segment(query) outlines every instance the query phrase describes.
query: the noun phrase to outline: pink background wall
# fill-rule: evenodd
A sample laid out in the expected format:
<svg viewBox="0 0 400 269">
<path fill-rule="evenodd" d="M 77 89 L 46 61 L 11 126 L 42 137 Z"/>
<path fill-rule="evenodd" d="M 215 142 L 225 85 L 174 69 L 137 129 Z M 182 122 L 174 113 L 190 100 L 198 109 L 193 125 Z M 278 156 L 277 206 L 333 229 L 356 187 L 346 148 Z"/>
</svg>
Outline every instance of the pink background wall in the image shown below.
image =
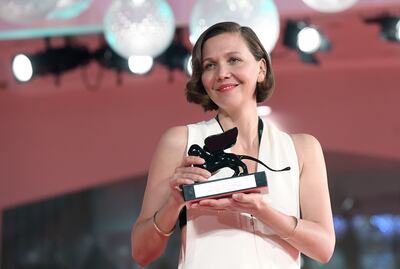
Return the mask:
<svg viewBox="0 0 400 269">
<path fill-rule="evenodd" d="M 113 182 L 130 177 L 146 174 L 153 151 L 161 134 L 170 126 L 182 125 L 210 117 L 202 112 L 200 107 L 186 103 L 183 92 L 186 76 L 174 71 L 174 82 L 168 82 L 169 72 L 165 67 L 157 66 L 150 76 L 140 77 L 124 74 L 122 85 L 116 85 L 116 76 L 111 70 L 103 70 L 93 63 L 85 70 L 76 70 L 61 76 L 61 86 L 55 86 L 52 77 L 38 78 L 28 84 L 17 84 L 11 76 L 9 65 L 12 55 L 18 52 L 33 52 L 43 49 L 43 40 L 0 41 L 0 210 L 25 203 Z M 277 83 L 276 91 L 272 99 L 266 103 L 274 109 L 271 119 L 287 131 L 311 133 L 318 138 L 326 151 L 360 155 L 392 161 L 398 164 L 400 160 L 400 150 L 399 90 L 400 50 L 398 45 L 378 40 L 378 27 L 362 24 L 358 11 L 354 11 L 327 17 L 316 16 L 314 22 L 322 26 L 334 45 L 333 51 L 318 56 L 321 62 L 321 66 L 311 66 L 301 63 L 295 53 L 287 50 L 279 44 L 272 54 Z M 90 82 L 95 83 L 98 72 L 102 72 L 100 87 L 96 90 L 87 90 L 82 77 L 85 72 Z M 98 44 L 98 36 L 78 37 L 78 41 L 96 48 Z M 373 167 L 366 167 L 358 171 L 360 177 L 366 177 Z M 337 169 L 347 170 L 352 169 L 343 162 Z M 377 12 L 375 10 L 365 10 L 366 14 Z M 55 39 L 55 43 L 62 41 Z"/>
<path fill-rule="evenodd" d="M 178 71 L 174 73 L 175 82 L 168 82 L 168 70 L 159 65 L 148 78 L 124 75 L 123 85 L 117 87 L 115 74 L 108 70 L 103 70 L 101 86 L 97 91 L 86 90 L 82 78 L 82 70 L 76 70 L 61 77 L 61 87 L 55 86 L 51 77 L 38 78 L 29 84 L 19 85 L 12 81 L 8 69 L 1 73 L 8 87 L 0 91 L 0 120 L 1 124 L 0 141 L 0 208 L 11 206 L 37 199 L 85 188 L 136 175 L 145 174 L 153 151 L 160 135 L 170 126 L 187 123 L 209 117 L 197 106 L 186 103 L 183 92 L 186 77 Z M 390 58 L 379 60 L 370 57 L 359 65 L 350 60 L 332 60 L 331 65 L 307 66 L 299 62 L 296 55 L 274 59 L 277 89 L 269 103 L 273 110 L 272 118 L 286 130 L 311 133 L 320 139 L 324 149 L 400 160 L 400 129 L 398 101 L 400 96 L 398 91 L 400 60 Z M 1 50 L 20 50 L 22 43 L 25 49 L 41 46 L 41 41 L 24 42 L 5 42 L 0 44 Z M 99 69 L 94 62 L 88 69 L 92 81 Z M 82 38 L 86 42 L 94 42 L 95 38 Z M 400 56 L 400 51 L 395 51 L 395 55 Z M 391 44 L 382 44 L 388 48 Z M 2 62 L 6 63 L 7 55 Z"/>
</svg>

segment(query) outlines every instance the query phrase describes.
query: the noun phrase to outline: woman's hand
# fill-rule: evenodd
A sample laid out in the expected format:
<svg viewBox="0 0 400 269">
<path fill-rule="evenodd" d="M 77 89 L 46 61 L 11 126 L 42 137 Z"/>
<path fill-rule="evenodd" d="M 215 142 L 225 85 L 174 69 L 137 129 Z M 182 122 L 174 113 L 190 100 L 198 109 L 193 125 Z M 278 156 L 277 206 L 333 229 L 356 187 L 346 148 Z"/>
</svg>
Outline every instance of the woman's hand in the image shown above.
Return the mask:
<svg viewBox="0 0 400 269">
<path fill-rule="evenodd" d="M 170 187 L 172 196 L 178 204 L 184 204 L 185 202 L 183 199 L 182 191 L 180 186 L 184 184 L 193 184 L 196 182 L 206 181 L 211 175 L 211 173 L 205 169 L 193 166 L 194 165 L 199 165 L 205 163 L 204 159 L 197 156 L 186 156 L 183 160 L 182 165 L 176 168 L 173 175 L 170 178 Z"/>
<path fill-rule="evenodd" d="M 201 207 L 206 208 L 211 210 L 215 210 L 219 211 L 224 210 L 240 212 L 248 213 L 257 216 L 261 209 L 266 207 L 266 203 L 263 198 L 263 194 L 259 193 L 234 193 L 231 197 L 215 199 L 205 199 L 198 202 L 199 203 L 192 204 L 192 207 Z"/>
</svg>

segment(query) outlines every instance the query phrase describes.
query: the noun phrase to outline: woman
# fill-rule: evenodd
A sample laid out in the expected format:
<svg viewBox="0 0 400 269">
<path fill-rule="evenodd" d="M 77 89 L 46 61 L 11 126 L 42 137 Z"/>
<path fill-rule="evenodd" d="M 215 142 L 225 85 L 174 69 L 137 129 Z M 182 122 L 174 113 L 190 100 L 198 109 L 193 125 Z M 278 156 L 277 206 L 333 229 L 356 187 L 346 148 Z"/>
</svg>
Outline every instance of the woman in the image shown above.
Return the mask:
<svg viewBox="0 0 400 269">
<path fill-rule="evenodd" d="M 205 122 L 171 128 L 162 136 L 150 168 L 141 212 L 132 230 L 132 255 L 139 264 L 146 265 L 162 255 L 180 214 L 182 239 L 179 268 L 300 268 L 300 252 L 322 263 L 328 262 L 333 252 L 335 240 L 325 164 L 320 144 L 313 136 L 302 134 L 287 135 L 257 116 L 257 104 L 271 95 L 274 85 L 274 81 L 269 56 L 252 29 L 230 22 L 224 22 L 212 26 L 200 36 L 194 47 L 192 60 L 193 74 L 186 87 L 188 101 L 200 104 L 206 110 L 217 110 L 217 117 Z M 213 176 L 206 170 L 194 166 L 205 162 L 199 157 L 187 156 L 187 149 L 193 144 L 203 145 L 204 138 L 237 126 L 239 132 L 236 144 L 229 150 L 233 153 L 252 156 L 275 168 L 291 167 L 290 171 L 276 172 L 266 171 L 269 189 L 269 193 L 239 193 L 226 198 L 203 200 L 186 208 L 179 185 L 226 177 L 233 172 L 223 169 Z M 245 161 L 250 173 L 266 170 L 262 166 L 250 161 Z"/>
</svg>

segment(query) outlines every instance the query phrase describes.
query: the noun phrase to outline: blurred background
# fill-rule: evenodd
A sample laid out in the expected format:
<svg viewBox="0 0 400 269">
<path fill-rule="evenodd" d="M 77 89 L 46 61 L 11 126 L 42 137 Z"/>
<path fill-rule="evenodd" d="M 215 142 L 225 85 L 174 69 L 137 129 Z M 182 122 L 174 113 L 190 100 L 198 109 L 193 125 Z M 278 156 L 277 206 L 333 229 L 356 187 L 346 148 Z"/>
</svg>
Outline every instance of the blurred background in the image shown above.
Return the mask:
<svg viewBox="0 0 400 269">
<path fill-rule="evenodd" d="M 271 55 L 276 79 L 276 88 L 273 97 L 260 105 L 259 113 L 287 132 L 311 134 L 318 138 L 323 147 L 327 165 L 337 241 L 335 253 L 329 264 L 322 265 L 303 257 L 303 268 L 400 268 L 400 71 L 400 2 L 396 0 L 248 0 L 26 0 L 0 0 L 0 213 L 1 265 L 3 269 L 34 268 L 140 268 L 130 257 L 130 229 L 139 213 L 149 164 L 161 134 L 170 126 L 183 125 L 213 117 L 214 113 L 204 113 L 200 107 L 186 102 L 183 89 L 191 71 L 187 68 L 192 45 L 202 30 L 218 21 L 232 20 L 253 27 Z M 176 268 L 180 234 L 175 233 L 164 256 L 147 268 Z"/>
</svg>

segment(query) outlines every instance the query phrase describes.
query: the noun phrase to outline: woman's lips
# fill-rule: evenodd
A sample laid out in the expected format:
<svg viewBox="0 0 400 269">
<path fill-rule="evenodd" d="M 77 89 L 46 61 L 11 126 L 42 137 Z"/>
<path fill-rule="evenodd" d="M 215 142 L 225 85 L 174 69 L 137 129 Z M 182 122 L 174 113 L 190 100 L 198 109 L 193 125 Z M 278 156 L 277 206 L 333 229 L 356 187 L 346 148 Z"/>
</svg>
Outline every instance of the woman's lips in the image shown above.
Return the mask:
<svg viewBox="0 0 400 269">
<path fill-rule="evenodd" d="M 220 86 L 219 86 L 217 90 L 220 92 L 224 92 L 229 91 L 236 87 L 238 85 L 236 84 L 225 84 Z"/>
</svg>

